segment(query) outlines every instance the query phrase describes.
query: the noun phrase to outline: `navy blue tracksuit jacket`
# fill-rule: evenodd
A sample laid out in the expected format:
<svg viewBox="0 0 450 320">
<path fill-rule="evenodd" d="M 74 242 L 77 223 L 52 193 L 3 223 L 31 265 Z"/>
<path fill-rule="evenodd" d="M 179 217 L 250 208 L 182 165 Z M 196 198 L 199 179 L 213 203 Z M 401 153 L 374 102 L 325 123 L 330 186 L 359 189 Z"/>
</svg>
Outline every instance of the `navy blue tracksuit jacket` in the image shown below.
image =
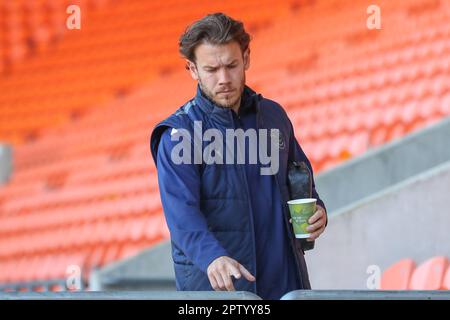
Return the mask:
<svg viewBox="0 0 450 320">
<path fill-rule="evenodd" d="M 208 265 L 219 256 L 229 256 L 243 265 L 256 277 L 256 282 L 249 282 L 243 277 L 233 282 L 236 290 L 254 292 L 264 299 L 278 299 L 287 292 L 298 289 L 309 289 L 310 285 L 303 251 L 299 242 L 293 235 L 292 227 L 288 222 L 289 214 L 286 202 L 289 198 L 287 187 L 287 161 L 304 161 L 312 171 L 311 165 L 296 140 L 291 123 L 283 109 L 276 103 L 261 96 L 246 86 L 241 101 L 241 106 L 237 115 L 233 110 L 217 106 L 204 95 L 198 86 L 196 98 L 189 101 L 168 118 L 157 125 L 151 135 L 151 152 L 158 169 L 158 180 L 164 212 L 171 236 L 177 290 L 212 290 L 206 272 Z M 271 129 L 276 128 L 280 130 L 279 171 L 274 175 L 260 175 L 260 168 L 265 166 L 259 162 L 249 165 L 248 142 L 245 146 L 247 164 L 174 164 L 171 159 L 171 152 L 179 142 L 171 140 L 172 129 L 186 129 L 194 138 L 194 121 L 201 121 L 203 131 L 212 128 L 220 130 L 225 138 L 225 129 Z M 314 187 L 313 196 L 324 207 Z"/>
</svg>

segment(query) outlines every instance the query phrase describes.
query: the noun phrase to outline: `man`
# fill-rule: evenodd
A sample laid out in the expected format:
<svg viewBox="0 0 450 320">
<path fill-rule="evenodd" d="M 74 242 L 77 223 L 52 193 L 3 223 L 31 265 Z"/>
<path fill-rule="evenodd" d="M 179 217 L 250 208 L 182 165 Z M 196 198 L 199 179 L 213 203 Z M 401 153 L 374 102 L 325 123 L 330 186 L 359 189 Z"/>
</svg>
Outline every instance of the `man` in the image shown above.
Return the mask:
<svg viewBox="0 0 450 320">
<path fill-rule="evenodd" d="M 311 165 L 296 140 L 291 122 L 280 105 L 257 94 L 245 84 L 245 72 L 250 66 L 250 36 L 246 33 L 242 23 L 220 13 L 206 16 L 189 27 L 181 37 L 179 44 L 181 54 L 186 58 L 186 68 L 198 83 L 196 96 L 155 127 L 151 136 L 151 149 L 153 158 L 157 166 L 159 186 L 164 213 L 170 231 L 177 290 L 235 290 L 252 292 L 265 299 L 278 299 L 288 292 L 299 289 L 310 289 L 310 285 L 303 251 L 294 236 L 286 203 L 289 198 L 287 183 L 287 161 L 304 161 L 312 172 Z M 277 130 L 276 150 L 279 163 L 272 174 L 262 174 L 260 169 L 265 166 L 260 159 L 255 163 L 237 163 L 194 161 L 175 161 L 179 148 L 179 132 L 189 133 L 188 145 L 201 150 L 184 149 L 183 159 L 189 159 L 191 155 L 205 150 L 206 142 L 196 143 L 199 123 L 202 131 L 214 129 L 220 132 L 232 130 Z M 318 199 L 317 211 L 310 220 L 311 241 L 317 239 L 324 230 L 327 222 L 325 207 L 313 186 L 313 197 Z M 243 153 L 250 157 L 254 145 L 247 144 Z M 223 148 L 217 148 L 215 156 L 222 154 Z M 258 136 L 258 142 L 265 142 L 263 136 Z"/>
</svg>

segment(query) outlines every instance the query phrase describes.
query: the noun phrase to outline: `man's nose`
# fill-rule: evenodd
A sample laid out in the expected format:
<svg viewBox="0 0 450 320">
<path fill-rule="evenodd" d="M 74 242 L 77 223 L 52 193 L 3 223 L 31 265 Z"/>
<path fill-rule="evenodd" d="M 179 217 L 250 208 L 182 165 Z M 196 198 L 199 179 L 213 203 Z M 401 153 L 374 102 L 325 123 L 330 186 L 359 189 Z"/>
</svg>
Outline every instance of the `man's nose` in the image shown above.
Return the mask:
<svg viewBox="0 0 450 320">
<path fill-rule="evenodd" d="M 229 84 L 231 82 L 231 78 L 228 70 L 225 68 L 219 70 L 219 83 L 220 85 Z"/>
</svg>

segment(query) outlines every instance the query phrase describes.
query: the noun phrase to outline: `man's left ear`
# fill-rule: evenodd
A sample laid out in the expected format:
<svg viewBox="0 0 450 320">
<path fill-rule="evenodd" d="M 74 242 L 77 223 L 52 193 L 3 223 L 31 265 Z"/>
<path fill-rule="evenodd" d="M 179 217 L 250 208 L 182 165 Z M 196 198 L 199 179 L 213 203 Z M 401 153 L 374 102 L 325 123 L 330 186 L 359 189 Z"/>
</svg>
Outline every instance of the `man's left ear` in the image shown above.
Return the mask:
<svg viewBox="0 0 450 320">
<path fill-rule="evenodd" d="M 247 48 L 244 53 L 243 55 L 244 69 L 247 70 L 249 68 L 250 64 L 250 48 Z"/>
</svg>

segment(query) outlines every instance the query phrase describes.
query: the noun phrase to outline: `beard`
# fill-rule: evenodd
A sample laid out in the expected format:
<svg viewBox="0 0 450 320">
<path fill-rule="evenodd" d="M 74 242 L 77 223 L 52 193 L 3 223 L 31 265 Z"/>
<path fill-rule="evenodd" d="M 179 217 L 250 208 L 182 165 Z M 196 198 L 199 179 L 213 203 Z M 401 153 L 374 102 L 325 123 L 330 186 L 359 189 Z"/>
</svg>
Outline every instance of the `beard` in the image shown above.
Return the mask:
<svg viewBox="0 0 450 320">
<path fill-rule="evenodd" d="M 202 91 L 208 99 L 218 106 L 224 108 L 232 108 L 236 106 L 240 101 L 245 85 L 245 73 L 244 73 L 242 82 L 240 84 L 239 88 L 237 88 L 237 89 L 239 93 L 235 99 L 231 100 L 227 100 L 227 102 L 220 101 L 216 99 L 215 98 L 215 94 L 206 87 L 201 80 L 201 78 L 198 79 L 199 84 Z"/>
</svg>

